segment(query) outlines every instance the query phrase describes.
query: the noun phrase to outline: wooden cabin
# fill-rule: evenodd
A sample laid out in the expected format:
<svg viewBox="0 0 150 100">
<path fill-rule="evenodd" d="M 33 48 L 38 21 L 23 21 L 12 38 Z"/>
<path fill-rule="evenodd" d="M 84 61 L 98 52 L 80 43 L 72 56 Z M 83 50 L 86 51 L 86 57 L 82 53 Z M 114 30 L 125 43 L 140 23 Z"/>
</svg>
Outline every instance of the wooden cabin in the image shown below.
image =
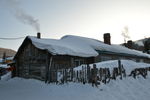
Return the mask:
<svg viewBox="0 0 150 100">
<path fill-rule="evenodd" d="M 93 39 L 83 37 L 75 36 L 70 36 L 72 35 L 62 37 L 60 40 L 50 39 L 43 39 L 40 37 L 40 33 L 38 33 L 36 37 L 31 36 L 27 36 L 18 50 L 14 58 L 15 62 L 16 70 L 16 76 L 20 77 L 29 78 L 34 78 L 42 80 L 46 80 L 48 73 L 49 75 L 48 70 L 57 69 L 68 68 L 72 68 L 78 66 L 82 64 L 89 64 L 107 60 L 124 59 L 129 59 L 137 61 L 146 62 L 150 62 L 150 56 L 141 52 L 135 50 L 131 50 L 127 48 L 121 46 L 115 45 L 111 45 L 110 40 L 107 40 L 104 43 L 100 41 Z M 109 39 L 110 39 L 110 36 L 104 36 L 104 38 Z M 106 43 L 109 42 L 108 44 Z"/>
</svg>

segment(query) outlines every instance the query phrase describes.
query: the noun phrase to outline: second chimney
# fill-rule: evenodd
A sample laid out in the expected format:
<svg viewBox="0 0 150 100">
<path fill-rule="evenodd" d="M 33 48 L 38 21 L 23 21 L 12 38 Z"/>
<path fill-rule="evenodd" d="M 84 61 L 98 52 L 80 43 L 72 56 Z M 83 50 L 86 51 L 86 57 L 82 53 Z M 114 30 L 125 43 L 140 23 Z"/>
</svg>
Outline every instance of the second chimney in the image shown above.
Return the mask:
<svg viewBox="0 0 150 100">
<path fill-rule="evenodd" d="M 40 39 L 41 37 L 41 33 L 38 32 L 37 34 L 37 38 Z"/>
<path fill-rule="evenodd" d="M 107 44 L 111 45 L 111 38 L 110 33 L 105 33 L 103 37 L 104 39 L 104 43 Z"/>
<path fill-rule="evenodd" d="M 127 47 L 131 49 L 132 49 L 132 46 L 133 44 L 132 40 L 129 40 L 127 43 Z"/>
</svg>

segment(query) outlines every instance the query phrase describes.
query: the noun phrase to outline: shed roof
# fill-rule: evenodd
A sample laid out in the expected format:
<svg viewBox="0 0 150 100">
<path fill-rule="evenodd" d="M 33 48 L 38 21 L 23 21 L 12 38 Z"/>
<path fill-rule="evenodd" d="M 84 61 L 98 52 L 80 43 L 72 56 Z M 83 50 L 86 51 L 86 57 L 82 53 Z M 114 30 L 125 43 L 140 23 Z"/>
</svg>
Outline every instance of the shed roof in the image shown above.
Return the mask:
<svg viewBox="0 0 150 100">
<path fill-rule="evenodd" d="M 41 39 L 31 36 L 26 37 L 31 40 L 32 44 L 36 47 L 40 49 L 49 51 L 52 55 L 69 55 L 73 56 L 88 57 L 93 57 L 97 56 L 102 53 L 105 53 L 103 52 L 96 52 L 99 51 L 104 51 L 113 53 L 118 54 L 122 54 L 134 56 L 150 58 L 150 55 L 147 54 L 140 51 L 129 49 L 125 47 L 118 45 L 109 45 L 102 42 L 98 40 L 89 38 L 81 37 L 79 36 L 67 35 L 59 39 L 53 39 L 39 38 Z"/>
</svg>

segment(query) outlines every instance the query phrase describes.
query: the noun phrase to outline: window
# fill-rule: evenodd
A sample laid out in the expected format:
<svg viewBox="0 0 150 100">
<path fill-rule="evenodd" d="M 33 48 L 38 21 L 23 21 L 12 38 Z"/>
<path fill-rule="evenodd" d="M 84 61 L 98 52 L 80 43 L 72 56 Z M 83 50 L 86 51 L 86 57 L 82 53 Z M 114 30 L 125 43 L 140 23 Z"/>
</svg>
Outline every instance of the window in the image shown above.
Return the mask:
<svg viewBox="0 0 150 100">
<path fill-rule="evenodd" d="M 111 60 L 112 58 L 108 56 L 101 56 L 101 61 Z"/>
<path fill-rule="evenodd" d="M 74 63 L 75 66 L 79 66 L 83 64 L 84 64 L 84 60 L 82 59 L 76 59 L 75 58 Z"/>
</svg>

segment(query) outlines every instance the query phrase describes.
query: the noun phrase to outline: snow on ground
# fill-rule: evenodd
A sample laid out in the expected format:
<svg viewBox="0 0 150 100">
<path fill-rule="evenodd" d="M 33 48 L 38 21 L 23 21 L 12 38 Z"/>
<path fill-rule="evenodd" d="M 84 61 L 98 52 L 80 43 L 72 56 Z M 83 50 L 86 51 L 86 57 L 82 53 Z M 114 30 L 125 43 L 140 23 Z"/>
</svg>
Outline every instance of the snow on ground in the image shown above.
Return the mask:
<svg viewBox="0 0 150 100">
<path fill-rule="evenodd" d="M 42 81 L 37 80 L 33 79 L 29 79 L 17 78 L 9 79 L 11 75 L 11 73 L 7 73 L 6 75 L 2 76 L 2 80 L 0 80 L 0 100 L 150 100 L 150 73 L 148 73 L 148 75 L 147 80 L 140 76 L 139 75 L 137 79 L 132 78 L 134 77 L 129 77 L 123 78 L 123 80 L 118 79 L 115 81 L 116 80 L 112 80 L 107 84 L 102 84 L 98 86 L 100 87 L 94 87 L 93 88 L 91 84 L 86 84 L 84 85 L 80 83 L 70 83 L 62 85 L 50 84 L 46 84 Z M 121 60 L 122 64 L 124 65 L 125 69 L 129 68 L 131 70 L 132 68 L 143 67 L 149 66 L 150 64 L 141 63 L 137 63 L 129 60 Z M 108 61 L 97 63 L 98 68 L 99 67 L 106 67 L 113 68 L 114 66 L 117 67 L 118 63 L 117 59 L 113 61 Z M 78 69 L 80 68 L 79 66 Z"/>
<path fill-rule="evenodd" d="M 6 81 L 10 79 L 11 79 L 12 72 L 11 74 L 11 72 L 7 72 L 5 75 L 1 76 L 0 82 L 1 81 Z"/>
<path fill-rule="evenodd" d="M 2 59 L 0 57 L 0 63 L 2 63 Z"/>
<path fill-rule="evenodd" d="M 91 84 L 86 84 L 84 85 L 80 83 L 71 83 L 63 85 L 47 84 L 46 84 L 43 82 L 37 80 L 31 79 L 14 78 L 7 81 L 0 81 L 0 100 L 149 100 L 150 98 L 150 77 L 147 78 L 147 79 L 140 77 L 136 79 L 135 79 L 131 77 L 128 77 L 120 81 L 119 79 L 115 81 L 113 80 L 109 83 L 105 85 L 103 84 L 98 87 L 99 88 L 94 87 L 93 88 Z M 150 76 L 150 72 L 149 75 Z"/>
<path fill-rule="evenodd" d="M 0 64 L 0 67 L 4 68 L 8 68 L 11 67 L 6 64 Z"/>
<path fill-rule="evenodd" d="M 150 67 L 150 64 L 146 63 L 139 62 L 135 62 L 131 60 L 121 60 L 121 63 L 125 69 L 128 76 L 130 73 L 130 72 L 136 68 L 143 68 Z M 108 60 L 110 61 L 105 61 L 97 63 L 95 63 L 97 68 L 109 68 L 111 72 L 112 72 L 112 71 L 114 67 L 118 67 L 118 60 Z M 78 70 L 82 70 L 82 66 L 86 66 L 87 65 L 82 65 L 73 69 Z M 90 67 L 93 68 L 93 64 L 90 64 Z"/>
</svg>

